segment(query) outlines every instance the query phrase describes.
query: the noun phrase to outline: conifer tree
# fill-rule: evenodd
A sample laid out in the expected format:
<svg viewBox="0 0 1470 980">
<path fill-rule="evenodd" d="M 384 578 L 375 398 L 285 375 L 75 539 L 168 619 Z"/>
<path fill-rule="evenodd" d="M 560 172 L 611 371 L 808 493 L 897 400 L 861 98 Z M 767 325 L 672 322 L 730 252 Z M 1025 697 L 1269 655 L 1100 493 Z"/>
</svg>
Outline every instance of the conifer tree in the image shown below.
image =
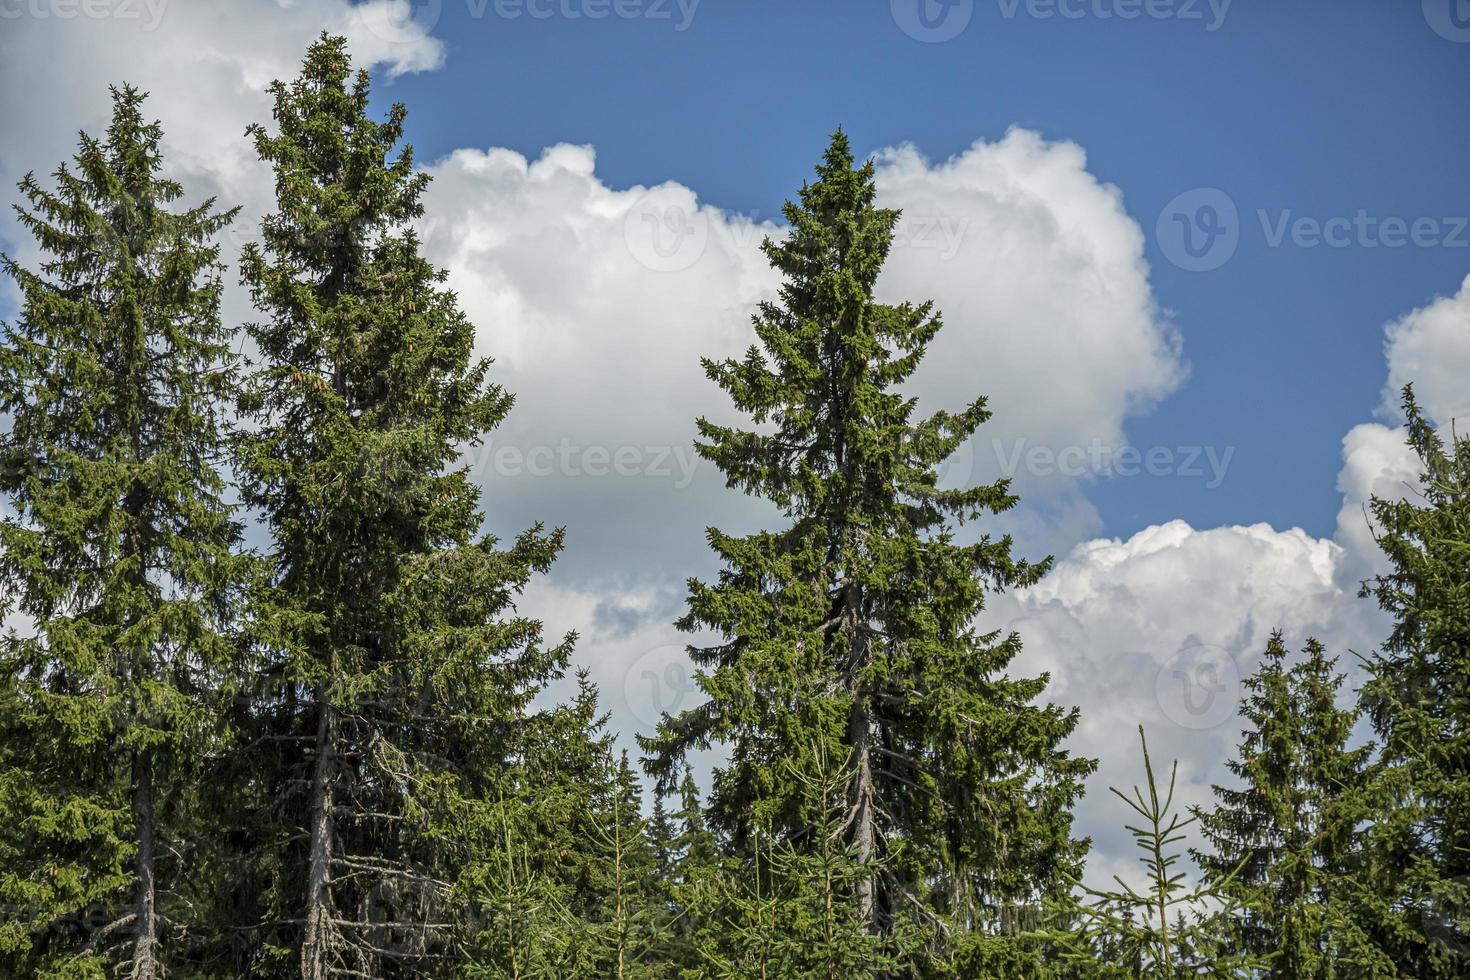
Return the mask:
<svg viewBox="0 0 1470 980">
<path fill-rule="evenodd" d="M 27 202 L 16 210 L 46 258 L 37 271 L 0 258 L 23 300 L 0 345 L 0 408 L 11 420 L 0 440 L 0 485 L 15 513 L 0 522 L 0 586 L 8 604 L 34 625 L 0 641 L 0 894 L 0 956 L 18 976 L 124 976 L 150 979 L 186 962 L 198 937 L 191 898 L 199 898 L 195 801 L 196 760 L 214 751 L 211 690 L 232 659 L 229 624 L 244 565 L 233 549 L 239 534 L 219 471 L 224 447 L 222 401 L 233 387 L 232 360 L 219 316 L 221 269 L 214 237 L 234 216 L 209 202 L 175 209 L 182 188 L 163 173 L 160 125 L 143 117 L 144 93 L 127 86 L 112 90 L 112 120 L 102 140 L 83 135 L 72 165 L 59 166 L 52 191 L 28 175 L 19 186 Z"/>
<path fill-rule="evenodd" d="M 673 912 L 658 877 L 659 859 L 647 822 L 640 814 L 641 788 L 626 753 L 621 753 L 614 762 L 611 756 L 598 792 L 589 811 L 586 839 L 592 850 L 591 876 L 582 893 L 590 955 L 584 974 L 618 980 L 648 980 L 669 975 Z"/>
<path fill-rule="evenodd" d="M 1064 976 L 1113 980 L 1182 980 L 1189 977 L 1233 978 L 1258 976 L 1261 962 L 1233 944 L 1230 923 L 1240 908 L 1230 889 L 1231 870 L 1192 887 L 1179 865 L 1183 855 L 1175 848 L 1198 817 L 1181 817 L 1174 805 L 1178 764 L 1172 764 L 1168 787 L 1162 794 L 1156 779 L 1142 726 L 1139 730 L 1145 776 L 1144 787 L 1135 786 L 1131 795 L 1110 788 L 1136 815 L 1139 822 L 1125 825 L 1140 852 L 1146 880 L 1141 888 L 1115 875 L 1115 889 L 1081 888 L 1092 901 L 1086 904 L 1069 897 L 1058 906 L 1075 929 L 1063 952 Z"/>
<path fill-rule="evenodd" d="M 410 229 L 429 177 L 414 170 L 411 149 L 399 148 L 406 110 L 395 104 L 381 123 L 368 119 L 369 77 L 351 70 L 343 38 L 323 36 L 309 50 L 298 80 L 273 84 L 275 133 L 251 126 L 258 155 L 274 168 L 278 209 L 263 221 L 264 245 L 245 248 L 241 273 L 265 319 L 247 327 L 260 352 L 240 405 L 255 427 L 239 442 L 244 491 L 270 533 L 271 580 L 256 599 L 253 624 L 262 661 L 248 757 L 252 819 L 262 830 L 247 846 L 258 930 L 244 935 L 240 952 L 251 971 L 304 976 L 412 976 L 451 971 L 471 925 L 459 921 L 465 906 L 448 901 L 462 879 L 489 856 L 475 846 L 493 838 L 497 801 L 523 798 L 527 744 L 541 731 L 532 699 L 565 668 L 570 642 L 543 647 L 541 623 L 515 614 L 514 599 L 532 575 L 549 567 L 562 538 L 535 526 L 506 547 L 481 534 L 476 491 L 458 457 L 504 417 L 513 399 L 486 379 L 488 361 L 473 359 L 474 330 Z"/>
<path fill-rule="evenodd" d="M 1370 860 L 1359 881 L 1373 894 L 1377 939 L 1403 975 L 1428 979 L 1470 976 L 1470 440 L 1452 433 L 1448 443 L 1420 410 L 1410 387 L 1402 393 L 1409 441 L 1422 466 L 1422 498 L 1393 500 L 1374 498 L 1371 509 L 1390 571 L 1363 586 L 1396 621 L 1381 654 L 1369 661 L 1370 679 L 1363 691 L 1362 704 L 1379 737 L 1381 768 L 1375 781 L 1374 819 L 1369 838 Z"/>
<path fill-rule="evenodd" d="M 834 980 L 838 978 L 901 975 L 906 965 L 912 965 L 912 937 L 901 934 L 874 935 L 859 912 L 856 884 L 874 873 L 840 843 L 841 808 L 832 806 L 810 831 L 810 850 L 762 834 L 747 861 L 729 860 L 683 892 L 690 898 L 695 926 L 690 939 L 695 967 L 685 975 L 726 978 L 767 977 L 788 980 Z"/>
<path fill-rule="evenodd" d="M 1260 668 L 1248 679 L 1241 712 L 1247 723 L 1237 758 L 1226 764 L 1242 785 L 1230 788 L 1215 786 L 1216 808 L 1195 810 L 1209 850 L 1193 852 L 1199 867 L 1233 897 L 1241 912 L 1233 919 L 1232 945 L 1267 964 L 1264 976 L 1284 980 L 1329 980 L 1340 977 L 1390 977 L 1395 974 L 1358 925 L 1357 902 L 1349 883 L 1356 872 L 1358 826 L 1370 816 L 1365 795 L 1370 745 L 1349 746 L 1358 712 L 1336 706 L 1342 678 L 1318 641 L 1308 639 L 1302 661 L 1291 667 L 1279 631 L 1270 638 Z"/>
<path fill-rule="evenodd" d="M 717 844 L 707 825 L 699 790 L 690 767 L 685 765 L 678 789 L 680 805 L 674 816 L 678 829 L 676 841 L 677 857 L 677 880 L 683 882 L 694 880 L 702 871 L 713 867 L 718 858 Z"/>
<path fill-rule="evenodd" d="M 455 897 L 476 908 L 477 926 L 465 958 L 470 975 L 492 977 L 605 977 L 644 980 L 676 976 L 677 950 L 672 927 L 678 916 L 660 872 L 656 844 L 639 807 L 640 786 L 625 754 L 615 754 L 595 693 L 583 672 L 578 696 L 568 705 L 549 712 L 522 769 L 518 798 L 499 801 L 493 821 L 480 821 L 501 837 L 475 846 L 489 857 L 477 863 Z"/>
<path fill-rule="evenodd" d="M 1048 566 L 1013 559 L 1009 537 L 956 544 L 952 525 L 1015 505 L 1005 482 L 965 489 L 939 488 L 936 468 L 989 416 L 982 398 L 961 411 L 915 420 L 915 401 L 896 390 L 915 370 L 941 323 L 929 304 L 880 305 L 872 295 L 900 214 L 876 206 L 872 163 L 855 168 L 847 137 L 837 132 L 813 181 L 784 210 L 792 231 L 762 248 L 785 280 L 778 301 L 763 304 L 753 320 L 758 341 L 742 359 L 704 363 L 706 372 L 760 428 L 742 431 L 701 419 L 699 452 L 722 469 L 729 485 L 774 502 L 790 519 L 781 529 L 736 537 L 711 528 L 707 537 L 726 568 L 712 585 L 692 580 L 684 630 L 714 630 L 721 642 L 691 650 L 708 702 L 665 721 L 645 743 L 651 773 L 669 790 L 688 750 L 728 744 L 731 760 L 715 773 L 710 813 L 714 827 L 737 852 L 750 857 L 758 825 L 810 854 L 811 842 L 798 837 L 820 821 L 794 773 L 812 777 L 820 756 L 840 761 L 850 778 L 842 791 L 841 845 L 878 874 L 857 886 L 860 916 L 871 930 L 887 934 L 911 917 L 940 934 L 941 922 L 960 930 L 999 930 L 1009 908 L 1055 891 L 1080 858 L 1068 810 L 1091 763 L 1069 757 L 1059 746 L 1075 725 L 1076 713 L 1035 703 L 1047 678 L 1011 679 L 1004 671 L 1020 649 L 1019 638 L 972 631 L 986 591 L 1034 583 Z"/>
</svg>

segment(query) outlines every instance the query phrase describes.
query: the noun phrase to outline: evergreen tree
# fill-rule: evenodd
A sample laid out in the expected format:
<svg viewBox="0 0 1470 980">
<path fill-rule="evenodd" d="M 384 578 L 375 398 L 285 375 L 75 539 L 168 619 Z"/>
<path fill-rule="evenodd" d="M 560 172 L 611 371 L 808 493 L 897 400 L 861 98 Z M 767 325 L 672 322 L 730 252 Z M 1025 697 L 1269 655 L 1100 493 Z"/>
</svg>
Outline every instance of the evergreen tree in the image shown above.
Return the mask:
<svg viewBox="0 0 1470 980">
<path fill-rule="evenodd" d="M 677 915 L 660 872 L 658 850 L 639 806 L 640 786 L 625 756 L 613 754 L 613 740 L 598 709 L 596 693 L 582 672 L 579 694 L 572 703 L 549 713 L 522 770 L 518 797 L 500 801 L 492 821 L 480 821 L 501 837 L 475 846 L 488 857 L 476 864 L 456 896 L 476 909 L 478 924 L 465 958 L 470 975 L 489 977 L 607 977 L 645 980 L 675 976 L 676 946 L 672 928 Z"/>
<path fill-rule="evenodd" d="M 1186 873 L 1177 868 L 1182 856 L 1175 848 L 1197 817 L 1181 818 L 1173 806 L 1178 764 L 1172 766 L 1167 790 L 1161 797 L 1142 726 L 1139 730 L 1145 774 L 1145 787 L 1135 786 L 1131 796 L 1110 788 L 1141 820 L 1126 826 L 1140 852 L 1146 880 L 1141 889 L 1115 875 L 1116 888 L 1103 890 L 1083 886 L 1082 891 L 1093 900 L 1088 905 L 1069 898 L 1059 905 L 1065 919 L 1075 930 L 1063 953 L 1065 976 L 1118 980 L 1179 980 L 1196 977 L 1230 978 L 1258 976 L 1261 963 L 1233 944 L 1230 925 L 1240 906 L 1231 891 L 1232 868 L 1199 885 L 1189 886 Z"/>
<path fill-rule="evenodd" d="M 625 980 L 647 980 L 670 975 L 668 957 L 673 913 L 658 877 L 659 857 L 647 822 L 640 814 L 641 789 L 625 752 L 614 763 L 610 756 L 598 797 L 592 804 L 587 840 L 593 847 L 592 877 L 581 897 L 586 904 L 591 956 L 583 975 Z"/>
<path fill-rule="evenodd" d="M 648 832 L 656 863 L 657 879 L 666 887 L 673 881 L 677 872 L 678 860 L 678 832 L 673 815 L 669 812 L 663 795 L 655 794 L 652 813 L 648 823 Z"/>
<path fill-rule="evenodd" d="M 691 770 L 686 764 L 678 788 L 680 807 L 673 816 L 679 829 L 676 840 L 677 858 L 677 881 L 686 882 L 696 879 L 701 871 L 713 867 L 718 859 L 718 847 L 713 835 L 708 829 L 698 788 Z"/>
<path fill-rule="evenodd" d="M 912 961 L 913 937 L 902 934 L 874 935 L 860 909 L 861 884 L 872 880 L 876 869 L 857 858 L 850 844 L 842 841 L 841 825 L 846 808 L 840 798 L 850 776 L 825 764 L 812 776 L 790 773 L 812 797 L 811 808 L 818 821 L 799 837 L 777 841 L 763 833 L 747 861 L 730 860 L 686 891 L 693 902 L 697 924 L 691 939 L 697 968 L 685 974 L 735 979 L 758 976 L 796 980 L 835 980 L 839 978 L 893 975 Z"/>
<path fill-rule="evenodd" d="M 809 854 L 813 843 L 800 837 L 821 821 L 796 774 L 813 777 L 819 756 L 841 761 L 850 778 L 842 791 L 841 845 L 879 873 L 859 886 L 859 915 L 875 932 L 888 933 L 912 916 L 934 930 L 998 930 L 1013 906 L 1056 891 L 1080 859 L 1068 809 L 1092 763 L 1070 758 L 1059 746 L 1075 725 L 1076 713 L 1034 704 L 1047 678 L 1014 680 L 1003 673 L 1020 648 L 1018 637 L 971 631 L 987 588 L 1015 588 L 1035 582 L 1048 566 L 1013 559 L 1009 537 L 957 545 L 950 525 L 1015 505 L 1004 482 L 962 490 L 937 487 L 937 468 L 988 416 L 984 402 L 914 421 L 915 402 L 895 389 L 914 372 L 941 323 L 929 304 L 884 305 L 873 300 L 873 287 L 893 239 L 898 211 L 875 208 L 873 164 L 854 168 L 847 137 L 836 133 L 812 182 L 784 210 L 792 233 L 762 247 L 785 279 L 778 302 L 763 303 L 753 321 L 759 342 L 740 360 L 705 362 L 705 371 L 761 429 L 740 431 L 700 419 L 700 453 L 723 470 L 729 485 L 773 501 L 791 520 L 785 528 L 736 538 L 711 528 L 708 539 L 726 567 L 715 584 L 692 581 L 684 630 L 713 629 L 722 642 L 691 650 L 708 702 L 665 721 L 644 744 L 661 789 L 672 787 L 687 751 L 723 742 L 732 756 L 715 774 L 710 820 L 736 851 L 750 857 L 758 825 Z"/>
<path fill-rule="evenodd" d="M 1356 902 L 1349 882 L 1356 869 L 1358 825 L 1368 818 L 1364 793 L 1371 746 L 1348 747 L 1358 712 L 1336 707 L 1342 678 L 1318 641 L 1308 640 L 1301 663 L 1288 667 L 1286 650 L 1279 631 L 1270 638 L 1260 668 L 1248 679 L 1241 712 L 1249 725 L 1229 770 L 1242 782 L 1239 788 L 1215 787 L 1216 809 L 1195 811 L 1210 850 L 1193 852 L 1201 869 L 1235 899 L 1241 910 L 1235 921 L 1234 947 L 1267 963 L 1265 976 L 1285 980 L 1330 980 L 1342 977 L 1390 977 L 1396 975 L 1357 925 Z"/>
<path fill-rule="evenodd" d="M 514 599 L 533 574 L 546 569 L 561 546 L 561 533 L 532 528 L 506 547 L 480 533 L 477 490 L 458 461 L 461 447 L 477 443 L 509 411 L 512 397 L 485 381 L 489 361 L 472 359 L 474 331 L 410 230 L 429 176 L 414 171 L 411 149 L 398 150 L 406 110 L 395 104 L 382 123 L 368 119 L 369 77 L 350 68 L 343 39 L 324 35 L 309 50 L 299 79 L 274 85 L 276 135 L 252 125 L 256 150 L 274 168 L 278 209 L 263 221 L 264 248 L 249 245 L 242 256 L 242 277 L 267 319 L 247 327 L 260 352 L 240 406 L 256 427 L 239 442 L 244 491 L 271 535 L 272 578 L 256 599 L 253 624 L 261 657 L 247 766 L 254 840 L 245 842 L 256 931 L 242 935 L 237 972 L 393 977 L 452 971 L 469 926 L 449 896 L 488 854 L 477 845 L 493 839 L 498 800 L 522 800 L 529 741 L 542 732 L 532 698 L 564 669 L 570 642 L 545 648 L 540 623 L 514 614 Z"/>
<path fill-rule="evenodd" d="M 1470 976 L 1470 440 L 1453 435 L 1448 446 L 1417 405 L 1411 387 L 1403 391 L 1409 441 L 1423 466 L 1421 499 L 1373 499 L 1371 510 L 1391 570 L 1363 586 L 1396 621 L 1382 653 L 1368 664 L 1371 676 L 1363 692 L 1363 706 L 1380 739 L 1380 766 L 1369 845 L 1372 858 L 1360 881 L 1375 896 L 1376 936 L 1403 975 L 1427 979 Z"/>
<path fill-rule="evenodd" d="M 183 972 L 196 936 L 197 862 L 196 760 L 214 750 L 211 689 L 233 657 L 228 627 L 243 565 L 232 550 L 240 530 L 224 498 L 222 400 L 232 388 L 232 361 L 219 317 L 220 269 L 214 237 L 234 217 L 208 201 L 189 209 L 172 208 L 183 191 L 163 173 L 160 126 L 143 117 L 143 92 L 113 88 L 113 117 L 103 140 L 83 135 L 72 166 L 59 166 L 52 191 L 28 175 L 19 185 L 28 204 L 15 209 L 47 258 L 38 271 L 0 259 L 22 294 L 22 307 L 0 344 L 0 408 L 11 420 L 0 440 L 0 485 L 15 513 L 0 523 L 0 587 L 11 606 L 35 627 L 0 641 L 0 905 L 0 956 L 14 976 L 162 976 L 166 966 Z"/>
</svg>

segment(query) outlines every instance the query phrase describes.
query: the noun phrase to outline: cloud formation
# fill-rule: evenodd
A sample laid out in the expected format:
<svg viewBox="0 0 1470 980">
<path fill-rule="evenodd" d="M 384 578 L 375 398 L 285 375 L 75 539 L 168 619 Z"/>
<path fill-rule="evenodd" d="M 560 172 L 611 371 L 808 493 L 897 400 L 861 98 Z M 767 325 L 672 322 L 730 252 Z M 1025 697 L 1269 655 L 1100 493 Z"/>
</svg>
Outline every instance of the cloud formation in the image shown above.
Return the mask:
<svg viewBox="0 0 1470 980">
<path fill-rule="evenodd" d="M 1449 425 L 1453 420 L 1470 420 L 1470 385 L 1465 384 L 1470 375 L 1470 276 L 1466 277 L 1455 296 L 1437 298 L 1426 306 L 1413 311 L 1386 327 L 1385 352 L 1389 370 L 1384 392 L 1384 411 L 1391 417 L 1401 416 L 1400 400 L 1403 387 L 1411 382 L 1422 408 L 1439 425 Z"/>
</svg>

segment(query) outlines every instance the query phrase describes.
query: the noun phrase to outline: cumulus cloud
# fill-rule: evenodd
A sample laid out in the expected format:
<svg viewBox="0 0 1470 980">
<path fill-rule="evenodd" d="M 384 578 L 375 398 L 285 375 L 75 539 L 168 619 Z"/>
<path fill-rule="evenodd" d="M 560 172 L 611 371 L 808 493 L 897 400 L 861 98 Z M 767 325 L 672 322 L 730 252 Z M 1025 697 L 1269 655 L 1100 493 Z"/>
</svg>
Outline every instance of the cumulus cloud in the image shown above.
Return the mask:
<svg viewBox="0 0 1470 980">
<path fill-rule="evenodd" d="M 1145 725 L 1157 767 L 1179 759 L 1180 805 L 1207 802 L 1210 784 L 1225 776 L 1220 763 L 1231 755 L 1240 731 L 1235 709 L 1242 692 L 1240 681 L 1253 670 L 1272 630 L 1282 628 L 1294 646 L 1315 635 L 1339 654 L 1360 641 L 1363 623 L 1354 599 L 1334 579 L 1344 551 L 1335 541 L 1314 539 L 1299 529 L 1278 531 L 1265 524 L 1198 529 L 1175 520 L 1122 539 L 1100 539 L 1079 544 L 1034 588 L 998 598 L 986 620 L 1021 632 L 1026 647 L 1018 668 L 1027 672 L 1047 670 L 1054 680 L 1047 696 L 1058 703 L 1082 706 L 1082 720 L 1071 744 L 1075 751 L 1100 760 L 1078 815 L 1079 826 L 1096 837 L 1102 853 L 1117 856 L 1128 850 L 1119 805 L 1106 786 L 1131 787 L 1141 768 L 1135 726 Z"/>
<path fill-rule="evenodd" d="M 1414 495 L 1420 474 L 1419 461 L 1407 443 L 1407 430 L 1367 422 L 1354 427 L 1343 439 L 1344 465 L 1338 477 L 1337 489 L 1342 493 L 1342 503 L 1338 516 L 1335 538 L 1344 548 L 1338 568 L 1338 582 L 1346 589 L 1354 589 L 1361 582 L 1385 570 L 1385 561 L 1375 542 L 1377 531 L 1368 506 L 1374 497 L 1392 500 Z"/>
<path fill-rule="evenodd" d="M 1413 494 L 1419 470 L 1403 429 L 1363 423 L 1345 435 L 1338 487 L 1343 499 L 1333 538 L 1316 538 L 1297 528 L 1278 530 L 1266 524 L 1199 529 L 1177 520 L 1143 529 L 1127 539 L 1096 539 L 1077 544 L 1036 587 L 996 598 L 985 622 L 1020 632 L 1026 644 L 1018 670 L 1051 672 L 1050 700 L 1083 708 L 1072 749 L 1100 761 L 1077 815 L 1079 828 L 1095 837 L 1096 859 L 1088 874 L 1101 882 L 1116 873 L 1133 876 L 1121 806 L 1106 787 L 1130 787 L 1142 778 L 1136 726 L 1146 727 L 1157 772 L 1167 772 L 1168 761 L 1178 759 L 1180 807 L 1212 802 L 1211 785 L 1231 783 L 1223 761 L 1234 756 L 1242 725 L 1236 708 L 1272 630 L 1281 629 L 1290 648 L 1298 651 L 1309 636 L 1322 640 L 1348 678 L 1345 700 L 1361 679 L 1357 655 L 1369 653 L 1386 633 L 1387 623 L 1369 600 L 1358 597 L 1359 583 L 1384 569 L 1367 506 L 1372 497 L 1395 499 Z"/>
<path fill-rule="evenodd" d="M 1465 383 L 1470 374 L 1470 277 L 1466 277 L 1457 295 L 1437 298 L 1427 306 L 1413 311 L 1387 326 L 1385 348 L 1389 371 L 1384 393 L 1384 410 L 1391 418 L 1400 416 L 1400 394 L 1406 384 L 1412 383 L 1422 408 L 1438 424 L 1447 425 L 1453 421 L 1470 419 L 1470 386 Z"/>
<path fill-rule="evenodd" d="M 243 133 L 248 123 L 270 120 L 271 100 L 265 89 L 273 79 L 294 77 L 307 46 L 324 30 L 346 36 L 358 65 L 396 74 L 433 68 L 442 63 L 444 46 L 413 21 L 406 0 L 248 0 L 190 0 L 181 2 L 84 5 L 107 16 L 25 16 L 6 19 L 0 35 L 0 81 L 7 92 L 26 93 L 6 106 L 5 140 L 0 145 L 0 184 L 9 189 L 27 171 L 46 174 L 75 151 L 77 129 L 100 134 L 111 116 L 107 85 L 128 83 L 150 93 L 146 111 L 164 124 L 166 165 L 192 198 L 214 195 L 225 205 L 245 206 L 230 245 L 251 234 L 256 217 L 270 207 L 272 187 L 268 170 L 258 162 Z M 24 258 L 30 242 L 17 233 L 8 208 L 0 221 L 0 237 Z"/>
<path fill-rule="evenodd" d="M 1125 211 L 1119 188 L 1099 182 L 1088 170 L 1083 148 L 1071 142 L 1048 142 L 1034 132 L 1014 128 L 999 142 L 979 141 L 949 160 L 932 164 L 910 145 L 878 152 L 879 203 L 904 209 L 896 247 L 880 281 L 880 296 L 893 299 L 933 298 L 946 324 L 914 382 L 922 398 L 951 407 L 985 392 L 996 415 L 977 440 L 978 467 L 987 476 L 1004 469 L 1021 490 L 1066 489 L 1069 481 L 1055 480 L 1042 487 L 1034 474 L 1007 465 L 1018 446 L 1105 447 L 1102 462 L 1127 444 L 1123 423 L 1132 414 L 1146 410 L 1177 387 L 1184 375 L 1177 335 L 1158 310 L 1149 282 L 1142 230 Z"/>
<path fill-rule="evenodd" d="M 477 458 L 498 514 L 512 524 L 544 516 L 570 521 L 572 573 L 599 577 L 631 568 L 656 576 L 696 566 L 704 552 L 702 527 L 710 522 L 754 526 L 770 513 L 725 491 L 719 475 L 690 455 L 695 415 L 729 418 L 726 397 L 704 379 L 698 359 L 738 353 L 754 340 L 749 313 L 778 286 L 758 246 L 780 226 L 719 209 L 677 183 L 614 189 L 598 178 L 592 148 L 561 145 L 532 160 L 507 150 L 460 150 L 435 163 L 422 236 L 481 330 L 482 349 L 500 358 L 500 379 L 521 397 L 516 413 Z M 1121 447 L 1125 419 L 1175 388 L 1183 375 L 1177 339 L 1152 300 L 1140 229 L 1123 210 L 1118 190 L 1095 180 L 1080 148 L 1016 129 L 995 143 L 980 141 L 950 160 L 932 165 L 909 146 L 877 153 L 879 203 L 905 209 L 892 254 L 878 285 L 883 299 L 934 299 L 947 324 L 912 387 L 926 408 L 961 406 L 984 391 L 997 416 L 949 465 L 946 480 L 957 484 L 1013 474 L 1022 488 L 1049 484 L 1035 474 L 1005 470 L 1019 444 Z M 1012 527 L 1043 548 L 1059 538 L 1069 544 L 1096 528 L 1096 513 L 1075 493 L 1076 476 L 1056 474 L 1049 482 L 1055 493 L 1017 516 Z"/>
</svg>

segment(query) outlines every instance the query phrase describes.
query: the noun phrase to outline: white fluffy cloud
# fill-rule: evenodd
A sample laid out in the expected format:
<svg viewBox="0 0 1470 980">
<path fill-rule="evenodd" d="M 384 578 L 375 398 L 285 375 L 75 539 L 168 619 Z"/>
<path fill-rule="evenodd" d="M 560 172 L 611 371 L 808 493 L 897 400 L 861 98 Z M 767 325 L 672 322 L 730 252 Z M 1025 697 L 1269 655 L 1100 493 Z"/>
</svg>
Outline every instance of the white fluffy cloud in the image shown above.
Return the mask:
<svg viewBox="0 0 1470 980">
<path fill-rule="evenodd" d="M 1079 812 L 1079 826 L 1096 837 L 1102 854 L 1114 857 L 1127 853 L 1121 806 L 1105 787 L 1131 787 L 1142 775 L 1136 725 L 1146 726 L 1156 767 L 1180 760 L 1180 804 L 1205 802 L 1210 782 L 1222 780 L 1221 760 L 1229 757 L 1238 734 L 1235 706 L 1242 692 L 1240 683 L 1254 668 L 1272 630 L 1281 627 L 1294 645 L 1313 634 L 1339 652 L 1363 634 L 1356 604 L 1334 579 L 1343 549 L 1333 541 L 1314 539 L 1300 530 L 1277 531 L 1264 524 L 1197 530 L 1179 520 L 1141 530 L 1129 539 L 1093 540 L 1076 546 L 1037 587 L 998 600 L 986 618 L 1021 633 L 1026 649 L 1017 667 L 1025 672 L 1049 671 L 1054 679 L 1048 698 L 1082 707 L 1082 720 L 1071 746 L 1101 763 Z"/>
<path fill-rule="evenodd" d="M 704 379 L 698 359 L 737 353 L 754 340 L 748 315 L 778 284 L 757 246 L 779 227 L 721 210 L 674 183 L 614 190 L 598 177 L 591 148 L 561 145 L 531 161 L 509 150 L 459 150 L 434 164 L 423 234 L 431 257 L 451 271 L 451 281 L 481 331 L 482 348 L 501 359 L 500 379 L 521 398 L 511 420 L 477 459 L 502 516 L 511 525 L 541 516 L 570 521 L 572 559 L 596 577 L 634 567 L 662 576 L 699 560 L 703 525 L 712 521 L 754 522 L 765 512 L 722 490 L 721 479 L 689 454 L 696 414 L 728 418 L 727 398 Z M 934 299 L 947 324 L 912 387 L 927 407 L 958 407 L 986 391 L 997 416 L 950 466 L 951 482 L 993 477 L 1018 443 L 1053 446 L 1124 445 L 1124 419 L 1175 388 L 1183 373 L 1176 338 L 1153 304 L 1139 227 L 1124 212 L 1117 189 L 1097 182 L 1079 148 L 1016 129 L 996 143 L 980 141 L 951 160 L 932 165 L 909 146 L 878 153 L 879 201 L 905 210 L 897 241 L 878 288 L 885 298 Z M 1067 505 L 1031 509 L 1017 523 L 1041 547 L 1096 528 L 1091 508 L 1065 493 L 1076 481 L 1057 477 Z M 1037 483 L 1023 472 L 1015 474 L 1023 488 Z"/>
<path fill-rule="evenodd" d="M 1470 419 L 1470 349 L 1470 277 L 1466 277 L 1457 295 L 1438 298 L 1425 307 L 1415 310 L 1388 326 L 1385 347 L 1390 374 L 1384 392 L 1384 409 L 1392 417 L 1400 415 L 1399 400 L 1403 386 L 1412 383 L 1422 408 L 1438 424 L 1447 425 L 1452 421 Z"/>
<path fill-rule="evenodd" d="M 75 151 L 77 130 L 100 134 L 110 117 L 109 85 L 128 83 L 150 93 L 146 111 L 164 123 L 166 161 L 171 175 L 183 182 L 191 198 L 215 194 L 223 204 L 245 206 L 234 237 L 248 235 L 256 217 L 270 206 L 270 172 L 257 161 L 243 133 L 248 123 L 270 120 L 271 103 L 265 87 L 274 79 L 294 77 L 308 44 L 324 30 L 346 36 L 359 65 L 397 74 L 434 68 L 443 61 L 443 43 L 425 34 L 412 19 L 406 0 L 345 0 L 139 0 L 134 3 L 85 4 L 107 16 L 27 16 L 12 16 L 0 21 L 0 82 L 6 92 L 26 94 L 9 100 L 0 147 L 0 184 L 7 193 L 24 172 L 46 174 Z M 0 221 L 0 237 L 24 257 L 28 242 L 16 234 L 8 207 Z"/>
<path fill-rule="evenodd" d="M 1366 423 L 1353 428 L 1343 440 L 1343 465 L 1337 485 L 1344 498 L 1333 539 L 1314 538 L 1300 529 L 1277 530 L 1265 524 L 1196 529 L 1179 520 L 1149 527 L 1126 539 L 1096 539 L 1075 546 L 1036 587 L 994 601 L 986 622 L 1021 632 L 1026 646 L 1017 669 L 1052 673 L 1049 699 L 1082 707 L 1082 720 L 1071 744 L 1077 752 L 1100 760 L 1077 815 L 1080 830 L 1093 835 L 1098 846 L 1091 874 L 1101 880 L 1115 873 L 1132 874 L 1122 805 L 1105 788 L 1128 788 L 1142 780 L 1136 726 L 1145 725 L 1157 772 L 1166 773 L 1169 761 L 1179 759 L 1179 804 L 1208 804 L 1212 784 L 1230 782 L 1222 761 L 1232 757 L 1240 736 L 1241 680 L 1254 672 L 1271 631 L 1281 629 L 1290 648 L 1298 651 L 1309 636 L 1324 642 L 1354 686 L 1360 678 L 1355 654 L 1368 654 L 1384 634 L 1385 622 L 1370 601 L 1358 597 L 1359 583 L 1383 568 L 1365 507 L 1373 496 L 1395 499 L 1411 492 L 1419 471 L 1402 429 Z"/>
<path fill-rule="evenodd" d="M 947 406 L 962 404 L 979 392 L 987 393 L 995 417 L 981 435 L 980 465 L 988 473 L 1000 466 L 994 443 L 1013 449 L 1017 440 L 1054 449 L 1098 443 L 1115 451 L 1126 444 L 1123 421 L 1175 390 L 1183 376 L 1177 337 L 1158 311 L 1149 283 L 1142 230 L 1124 210 L 1121 191 L 1089 174 L 1084 150 L 1072 142 L 1049 142 L 1032 132 L 1014 128 L 999 142 L 979 141 L 950 160 L 930 164 L 910 145 L 878 153 L 879 203 L 905 210 L 896 247 L 880 281 L 880 294 L 893 299 L 933 298 L 946 323 L 915 381 L 921 394 Z M 1018 487 L 1032 484 L 1018 472 Z"/>
</svg>

